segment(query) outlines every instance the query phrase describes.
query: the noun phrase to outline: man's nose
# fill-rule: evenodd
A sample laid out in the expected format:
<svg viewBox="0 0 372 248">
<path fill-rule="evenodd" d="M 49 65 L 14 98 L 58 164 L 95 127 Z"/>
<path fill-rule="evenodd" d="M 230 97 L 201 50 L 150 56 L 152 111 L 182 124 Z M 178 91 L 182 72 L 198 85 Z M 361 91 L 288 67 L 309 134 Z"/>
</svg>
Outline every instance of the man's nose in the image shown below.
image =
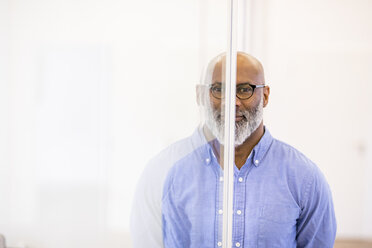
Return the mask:
<svg viewBox="0 0 372 248">
<path fill-rule="evenodd" d="M 240 99 L 237 97 L 236 96 L 236 101 L 235 106 L 236 104 L 236 110 L 238 110 L 240 108 L 241 104 L 242 104 Z"/>
</svg>

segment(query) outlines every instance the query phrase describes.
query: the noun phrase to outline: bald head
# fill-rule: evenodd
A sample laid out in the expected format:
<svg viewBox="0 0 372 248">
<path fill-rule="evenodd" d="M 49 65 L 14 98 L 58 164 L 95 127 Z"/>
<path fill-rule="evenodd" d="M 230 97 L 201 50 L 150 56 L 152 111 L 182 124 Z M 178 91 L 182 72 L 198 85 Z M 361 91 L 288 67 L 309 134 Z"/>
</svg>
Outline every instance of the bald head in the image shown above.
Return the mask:
<svg viewBox="0 0 372 248">
<path fill-rule="evenodd" d="M 259 60 L 254 57 L 253 56 L 243 52 L 237 52 L 237 84 L 244 79 L 249 78 L 253 81 L 248 83 L 257 84 L 263 84 L 265 83 L 263 67 Z M 207 67 L 204 79 L 204 84 L 212 84 L 218 82 L 225 82 L 225 73 L 226 53 L 224 53 L 219 55 L 210 61 Z M 246 81 L 241 83 L 247 83 Z"/>
</svg>

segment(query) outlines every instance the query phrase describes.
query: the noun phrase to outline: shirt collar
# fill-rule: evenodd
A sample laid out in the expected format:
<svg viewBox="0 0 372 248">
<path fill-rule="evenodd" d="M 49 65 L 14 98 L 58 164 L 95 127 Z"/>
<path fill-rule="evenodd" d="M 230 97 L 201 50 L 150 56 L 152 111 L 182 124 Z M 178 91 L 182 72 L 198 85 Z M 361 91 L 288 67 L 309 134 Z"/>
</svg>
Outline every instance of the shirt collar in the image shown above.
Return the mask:
<svg viewBox="0 0 372 248">
<path fill-rule="evenodd" d="M 259 142 L 257 144 L 253 149 L 247 160 L 247 161 L 251 159 L 254 166 L 258 167 L 263 159 L 272 143 L 273 139 L 269 131 L 265 126 L 264 128 L 264 134 L 261 138 Z M 207 145 L 204 147 L 208 150 L 204 156 L 207 156 L 203 159 L 205 159 L 206 165 L 209 165 L 212 160 L 215 160 L 217 163 L 217 159 L 214 153 L 211 144 L 208 143 L 204 135 L 203 131 L 203 127 L 199 127 L 194 133 L 192 136 L 193 144 L 199 144 L 194 147 L 198 147 L 202 145 Z"/>
<path fill-rule="evenodd" d="M 266 154 L 273 141 L 273 137 L 271 135 L 269 131 L 265 126 L 264 128 L 264 134 L 261 138 L 257 145 L 254 147 L 252 153 L 253 151 L 252 161 L 253 163 L 256 167 L 260 165 L 262 160 Z"/>
<path fill-rule="evenodd" d="M 192 146 L 195 153 L 198 155 L 205 165 L 210 165 L 213 160 L 217 161 L 217 160 L 212 149 L 205 136 L 203 131 L 203 127 L 201 124 L 194 132 L 191 137 Z"/>
<path fill-rule="evenodd" d="M 207 144 L 208 143 L 204 135 L 203 131 L 203 127 L 201 126 L 199 126 L 194 132 L 191 137 L 192 144 L 194 149 L 196 149 Z"/>
</svg>

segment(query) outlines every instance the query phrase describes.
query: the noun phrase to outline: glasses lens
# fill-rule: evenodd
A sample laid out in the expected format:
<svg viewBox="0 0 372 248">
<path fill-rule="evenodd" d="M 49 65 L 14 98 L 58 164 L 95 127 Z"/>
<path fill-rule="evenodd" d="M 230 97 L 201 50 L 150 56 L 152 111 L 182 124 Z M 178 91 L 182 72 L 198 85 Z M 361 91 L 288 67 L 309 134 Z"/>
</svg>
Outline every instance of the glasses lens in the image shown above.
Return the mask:
<svg viewBox="0 0 372 248">
<path fill-rule="evenodd" d="M 212 95 L 216 98 L 220 99 L 224 98 L 224 88 L 219 84 L 215 84 L 217 85 L 212 85 L 211 89 L 212 93 Z"/>
<path fill-rule="evenodd" d="M 248 84 L 244 84 L 246 85 L 239 85 L 236 90 L 236 94 L 239 99 L 246 99 L 250 98 L 253 94 L 253 88 Z"/>
</svg>

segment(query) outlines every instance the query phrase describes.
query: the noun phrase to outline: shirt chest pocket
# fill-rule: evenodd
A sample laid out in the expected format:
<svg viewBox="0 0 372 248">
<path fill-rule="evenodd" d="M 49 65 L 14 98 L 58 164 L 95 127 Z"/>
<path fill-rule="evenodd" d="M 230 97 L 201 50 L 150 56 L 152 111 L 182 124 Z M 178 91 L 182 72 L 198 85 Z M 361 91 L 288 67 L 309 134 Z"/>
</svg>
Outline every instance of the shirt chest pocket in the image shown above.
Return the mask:
<svg viewBox="0 0 372 248">
<path fill-rule="evenodd" d="M 296 247 L 296 224 L 300 213 L 300 209 L 296 207 L 286 206 L 281 205 L 266 205 L 261 208 L 259 220 L 258 247 L 281 247 L 285 248 Z"/>
</svg>

